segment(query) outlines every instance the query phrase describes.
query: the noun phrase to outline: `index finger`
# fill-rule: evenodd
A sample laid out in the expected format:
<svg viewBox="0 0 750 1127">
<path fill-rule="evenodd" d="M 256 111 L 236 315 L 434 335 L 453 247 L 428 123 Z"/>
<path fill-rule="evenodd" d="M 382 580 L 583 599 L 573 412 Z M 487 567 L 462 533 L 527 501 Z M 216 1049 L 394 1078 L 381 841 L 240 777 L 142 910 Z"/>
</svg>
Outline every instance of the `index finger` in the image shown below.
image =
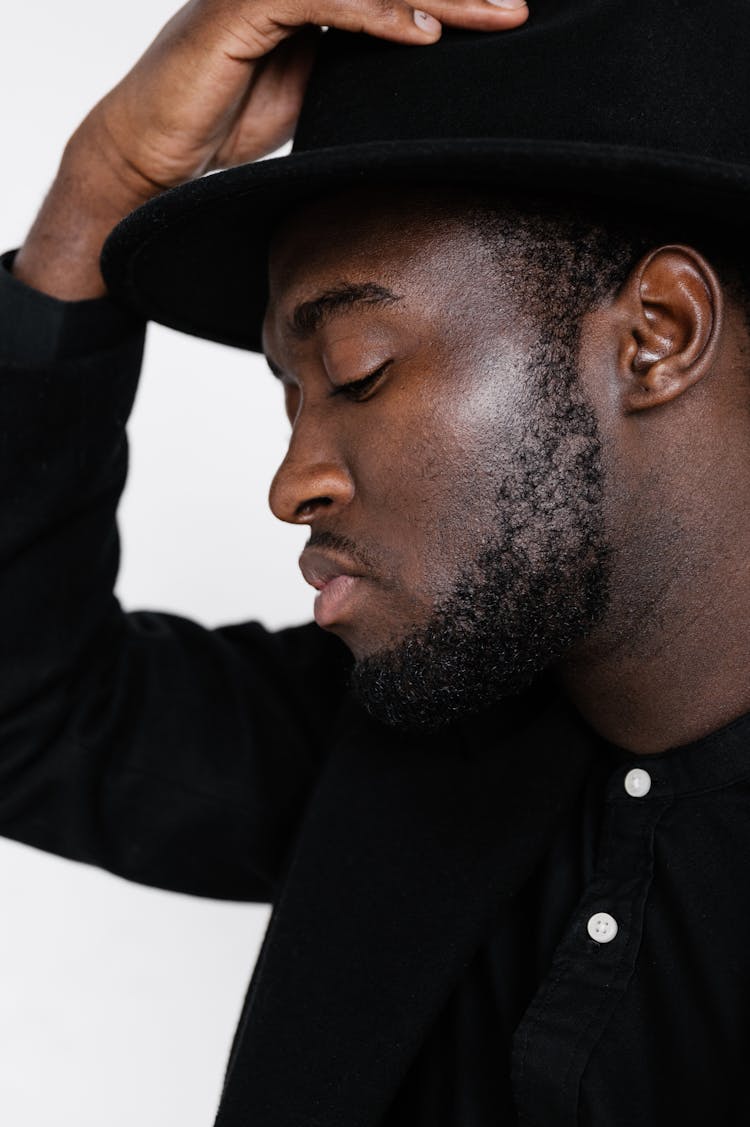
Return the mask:
<svg viewBox="0 0 750 1127">
<path fill-rule="evenodd" d="M 442 25 L 471 30 L 499 31 L 520 26 L 528 19 L 529 9 L 526 0 L 427 0 L 426 11 Z"/>
<path fill-rule="evenodd" d="M 422 43 L 439 38 L 443 25 L 470 30 L 499 31 L 513 28 L 525 23 L 529 13 L 526 0 L 426 0 L 426 7 L 416 7 L 407 0 L 277 0 L 278 8 L 283 7 L 283 17 L 271 0 L 266 7 L 252 0 L 249 10 L 253 13 L 248 22 L 261 32 L 261 39 L 270 40 L 282 27 L 287 34 L 290 28 L 307 22 L 349 31 L 362 32 L 378 37 L 406 43 Z"/>
</svg>

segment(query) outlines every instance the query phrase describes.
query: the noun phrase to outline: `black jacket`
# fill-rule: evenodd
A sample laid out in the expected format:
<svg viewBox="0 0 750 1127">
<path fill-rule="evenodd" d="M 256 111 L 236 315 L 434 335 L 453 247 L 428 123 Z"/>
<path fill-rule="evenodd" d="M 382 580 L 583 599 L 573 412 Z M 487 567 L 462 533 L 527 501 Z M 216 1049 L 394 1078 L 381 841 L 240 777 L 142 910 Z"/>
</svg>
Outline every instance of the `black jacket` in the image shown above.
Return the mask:
<svg viewBox="0 0 750 1127">
<path fill-rule="evenodd" d="M 542 680 L 525 696 L 430 738 L 403 738 L 367 719 L 346 691 L 349 654 L 337 640 L 312 624 L 271 634 L 255 622 L 210 631 L 177 615 L 123 612 L 112 593 L 119 560 L 115 514 L 126 473 L 125 427 L 140 370 L 144 328 L 106 302 L 65 304 L 32 293 L 0 268 L 0 514 L 0 833 L 150 885 L 206 896 L 270 902 L 274 907 L 232 1049 L 216 1127 L 371 1127 L 382 1122 L 420 1042 L 475 953 L 539 861 L 586 776 L 591 754 L 568 707 L 551 684 Z"/>
</svg>

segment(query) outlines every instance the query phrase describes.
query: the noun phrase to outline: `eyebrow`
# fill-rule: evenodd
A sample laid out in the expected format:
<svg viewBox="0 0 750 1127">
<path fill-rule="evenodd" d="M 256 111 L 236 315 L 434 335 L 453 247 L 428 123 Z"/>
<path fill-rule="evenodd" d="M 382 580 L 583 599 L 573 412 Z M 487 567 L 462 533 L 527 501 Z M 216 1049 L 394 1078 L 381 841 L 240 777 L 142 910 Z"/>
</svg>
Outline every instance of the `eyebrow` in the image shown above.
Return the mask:
<svg viewBox="0 0 750 1127">
<path fill-rule="evenodd" d="M 297 305 L 285 323 L 285 327 L 290 336 L 299 341 L 305 340 L 321 329 L 330 318 L 362 305 L 392 304 L 402 300 L 404 295 L 398 295 L 388 288 L 374 282 L 352 283 L 345 282 L 325 290 L 313 298 Z M 274 375 L 280 376 L 281 370 L 266 356 L 267 363 Z"/>
<path fill-rule="evenodd" d="M 388 288 L 373 282 L 355 283 L 344 282 L 319 294 L 314 298 L 297 305 L 287 322 L 287 327 L 292 336 L 299 340 L 305 340 L 319 330 L 331 316 L 348 311 L 357 305 L 374 305 L 384 303 L 390 304 L 402 300 L 402 296 L 396 294 Z"/>
</svg>

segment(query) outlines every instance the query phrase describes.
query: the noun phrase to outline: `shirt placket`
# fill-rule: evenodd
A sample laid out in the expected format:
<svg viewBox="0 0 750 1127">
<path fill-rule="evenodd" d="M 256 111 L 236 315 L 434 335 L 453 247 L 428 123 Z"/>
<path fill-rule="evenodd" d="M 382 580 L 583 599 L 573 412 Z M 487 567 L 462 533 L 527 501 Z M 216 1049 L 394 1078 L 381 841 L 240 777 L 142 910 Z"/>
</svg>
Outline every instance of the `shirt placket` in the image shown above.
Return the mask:
<svg viewBox="0 0 750 1127">
<path fill-rule="evenodd" d="M 607 784 L 597 866 L 554 953 L 550 969 L 515 1032 L 512 1056 L 512 1084 L 520 1123 L 529 1127 L 575 1127 L 578 1123 L 579 1094 L 582 1075 L 593 1050 L 603 1034 L 633 974 L 642 938 L 645 908 L 653 876 L 654 834 L 658 821 L 672 801 L 672 791 L 663 766 L 655 770 L 622 767 L 614 771 Z"/>
</svg>

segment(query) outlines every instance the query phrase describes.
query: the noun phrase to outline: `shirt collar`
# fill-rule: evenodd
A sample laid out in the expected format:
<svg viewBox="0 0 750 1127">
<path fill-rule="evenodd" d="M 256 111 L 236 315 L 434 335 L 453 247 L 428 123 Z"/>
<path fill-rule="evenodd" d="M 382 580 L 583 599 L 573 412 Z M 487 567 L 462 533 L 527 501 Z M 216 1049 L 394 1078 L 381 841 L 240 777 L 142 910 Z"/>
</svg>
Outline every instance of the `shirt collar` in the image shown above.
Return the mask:
<svg viewBox="0 0 750 1127">
<path fill-rule="evenodd" d="M 653 754 L 636 754 L 601 738 L 599 752 L 609 767 L 609 778 L 607 782 L 607 797 L 631 802 L 633 796 L 626 787 L 626 778 L 634 771 L 646 772 L 650 781 L 649 793 L 654 797 L 680 796 L 685 797 L 731 786 L 750 777 L 750 713 L 746 713 L 700 739 Z"/>
</svg>

